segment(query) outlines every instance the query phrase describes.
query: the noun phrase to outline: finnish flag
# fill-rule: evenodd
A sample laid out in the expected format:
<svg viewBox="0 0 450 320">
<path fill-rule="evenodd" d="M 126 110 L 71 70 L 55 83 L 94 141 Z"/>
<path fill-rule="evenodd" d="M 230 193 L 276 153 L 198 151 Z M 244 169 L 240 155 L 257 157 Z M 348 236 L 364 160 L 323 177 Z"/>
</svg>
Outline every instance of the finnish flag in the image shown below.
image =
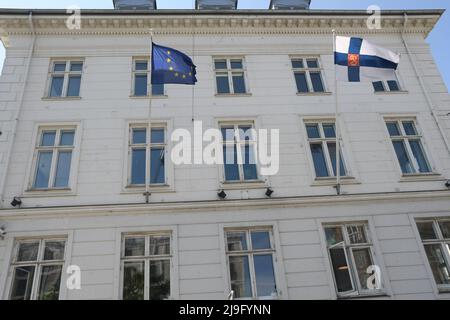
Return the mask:
<svg viewBox="0 0 450 320">
<path fill-rule="evenodd" d="M 395 72 L 400 61 L 400 55 L 382 47 L 373 44 L 361 38 L 336 36 L 335 53 L 336 76 L 338 81 L 353 82 L 371 82 L 385 80 L 395 80 L 396 76 Z"/>
</svg>

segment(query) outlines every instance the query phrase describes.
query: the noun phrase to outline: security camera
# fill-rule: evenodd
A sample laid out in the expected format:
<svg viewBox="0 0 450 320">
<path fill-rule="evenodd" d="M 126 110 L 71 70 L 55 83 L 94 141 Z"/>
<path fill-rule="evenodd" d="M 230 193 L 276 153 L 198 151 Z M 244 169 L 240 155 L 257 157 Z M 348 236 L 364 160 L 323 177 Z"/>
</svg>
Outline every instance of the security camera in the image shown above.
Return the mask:
<svg viewBox="0 0 450 320">
<path fill-rule="evenodd" d="M 447 180 L 445 184 L 446 187 L 449 188 L 450 188 L 450 180 Z"/>
<path fill-rule="evenodd" d="M 19 208 L 22 203 L 22 200 L 18 197 L 14 197 L 11 203 L 11 207 L 12 206 L 14 207 L 19 206 Z"/>
<path fill-rule="evenodd" d="M 0 228 L 0 239 L 3 240 L 7 233 L 6 232 L 4 226 L 3 226 L 1 227 Z"/>
</svg>

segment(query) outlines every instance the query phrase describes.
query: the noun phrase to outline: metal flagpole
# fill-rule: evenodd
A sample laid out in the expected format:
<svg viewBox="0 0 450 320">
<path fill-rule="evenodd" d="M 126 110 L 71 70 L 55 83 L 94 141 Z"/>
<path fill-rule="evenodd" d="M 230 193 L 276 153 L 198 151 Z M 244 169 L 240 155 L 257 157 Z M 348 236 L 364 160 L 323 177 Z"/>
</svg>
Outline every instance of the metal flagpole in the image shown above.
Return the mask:
<svg viewBox="0 0 450 320">
<path fill-rule="evenodd" d="M 146 149 L 145 154 L 146 152 L 145 160 L 146 158 L 145 165 L 145 192 L 144 194 L 147 205 L 150 201 L 151 192 L 150 194 L 150 172 L 151 168 L 149 144 L 151 143 L 151 128 L 152 106 L 153 97 L 152 93 L 151 74 L 150 72 L 150 79 L 147 80 L 150 81 L 150 85 L 147 87 L 149 100 L 148 110 L 146 140 Z M 149 63 L 150 71 L 152 71 L 153 53 L 153 29 L 150 29 L 151 44 L 150 51 L 150 56 Z"/>
<path fill-rule="evenodd" d="M 334 72 L 335 94 L 334 93 L 335 100 L 335 118 L 336 140 L 336 178 L 336 187 L 337 195 L 340 195 L 341 191 L 341 179 L 340 174 L 341 176 L 340 167 L 340 128 L 339 124 L 338 91 L 338 85 L 336 64 L 334 60 Z M 336 32 L 333 28 L 333 61 L 336 50 Z"/>
</svg>

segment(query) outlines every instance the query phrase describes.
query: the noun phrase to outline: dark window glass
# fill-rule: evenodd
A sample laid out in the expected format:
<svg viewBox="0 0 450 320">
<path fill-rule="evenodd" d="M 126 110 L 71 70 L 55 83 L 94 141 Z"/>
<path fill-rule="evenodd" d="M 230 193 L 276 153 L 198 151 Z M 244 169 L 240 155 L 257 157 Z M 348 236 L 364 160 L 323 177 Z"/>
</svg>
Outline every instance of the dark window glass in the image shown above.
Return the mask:
<svg viewBox="0 0 450 320">
<path fill-rule="evenodd" d="M 399 85 L 397 81 L 389 80 L 391 81 L 387 81 L 390 91 L 400 91 Z"/>
<path fill-rule="evenodd" d="M 66 67 L 66 63 L 64 62 L 56 62 L 54 65 L 54 67 L 53 71 L 56 72 L 65 72 Z"/>
<path fill-rule="evenodd" d="M 131 184 L 145 184 L 145 175 L 146 159 L 145 155 L 147 150 L 143 149 L 133 149 L 132 152 L 132 158 L 131 179 Z"/>
<path fill-rule="evenodd" d="M 373 82 L 373 85 L 375 92 L 384 92 L 385 90 L 384 86 L 382 81 L 376 81 L 378 82 Z"/>
<path fill-rule="evenodd" d="M 235 292 L 235 298 L 241 298 L 252 297 L 252 292 L 250 276 L 248 256 L 230 256 L 229 259 L 229 265 L 231 285 L 232 290 Z"/>
<path fill-rule="evenodd" d="M 433 222 L 418 222 L 417 224 L 418 230 L 422 240 L 430 240 L 437 239 L 437 236 L 433 226 Z"/>
<path fill-rule="evenodd" d="M 257 296 L 261 297 L 270 296 L 276 296 L 277 294 L 276 288 L 274 271 L 273 264 L 273 258 L 271 254 L 266 255 L 254 255 L 254 263 L 256 282 L 257 292 Z"/>
<path fill-rule="evenodd" d="M 320 72 L 310 72 L 311 81 L 312 83 L 314 92 L 324 92 L 324 88 L 321 75 Z"/>
<path fill-rule="evenodd" d="M 236 146 L 234 145 L 227 145 L 223 147 L 224 160 L 225 178 L 226 181 L 236 181 L 240 180 L 239 173 L 239 168 L 237 160 L 237 153 Z"/>
<path fill-rule="evenodd" d="M 234 69 L 243 69 L 243 65 L 242 60 L 231 60 L 231 68 Z"/>
<path fill-rule="evenodd" d="M 145 144 L 146 142 L 146 132 L 147 132 L 145 128 L 135 128 L 137 129 L 133 129 L 133 144 Z"/>
<path fill-rule="evenodd" d="M 242 93 L 246 93 L 246 88 L 245 84 L 244 75 L 243 73 L 233 73 L 232 80 L 233 78 L 233 83 L 234 93 L 238 94 Z"/>
<path fill-rule="evenodd" d="M 146 61 L 136 61 L 135 66 L 135 70 L 138 71 L 148 71 L 148 62 Z"/>
<path fill-rule="evenodd" d="M 144 300 L 144 262 L 125 262 L 124 265 L 123 295 L 123 300 Z"/>
<path fill-rule="evenodd" d="M 222 135 L 223 141 L 234 141 L 235 136 L 235 132 L 234 127 L 224 127 L 220 130 L 222 131 Z"/>
<path fill-rule="evenodd" d="M 72 62 L 70 67 L 70 71 L 79 72 L 81 72 L 83 67 L 83 63 L 81 62 Z"/>
<path fill-rule="evenodd" d="M 399 136 L 401 135 L 398 126 L 397 122 L 388 122 L 386 123 L 390 136 Z"/>
<path fill-rule="evenodd" d="M 164 85 L 162 84 L 153 84 L 152 87 L 152 95 L 156 96 L 160 96 L 164 95 Z"/>
<path fill-rule="evenodd" d="M 217 88 L 218 94 L 229 94 L 230 92 L 230 88 L 227 74 L 217 74 L 216 78 L 217 84 Z"/>
<path fill-rule="evenodd" d="M 225 60 L 215 60 L 215 69 L 227 69 L 227 61 Z"/>
<path fill-rule="evenodd" d="M 129 257 L 144 256 L 145 254 L 145 237 L 131 237 L 129 238 L 125 238 L 125 249 L 124 253 L 125 257 Z"/>
<path fill-rule="evenodd" d="M 74 136 L 75 132 L 73 131 L 62 131 L 61 134 L 60 142 L 60 146 L 73 146 L 74 142 Z"/>
<path fill-rule="evenodd" d="M 320 133 L 319 128 L 317 124 L 307 124 L 306 126 L 308 137 L 312 139 L 319 138 L 320 138 Z"/>
<path fill-rule="evenodd" d="M 61 97 L 63 88 L 64 78 L 63 76 L 54 76 L 52 77 L 50 93 L 50 97 Z"/>
<path fill-rule="evenodd" d="M 410 173 L 414 173 L 414 169 L 408 156 L 406 150 L 405 146 L 403 142 L 404 141 L 393 141 L 394 148 L 401 168 L 402 172 L 406 174 Z"/>
<path fill-rule="evenodd" d="M 33 281 L 35 270 L 35 266 L 21 266 L 15 268 L 14 272 L 14 276 L 12 285 L 11 300 L 30 300 L 31 296 L 31 293 L 33 285 Z"/>
<path fill-rule="evenodd" d="M 335 138 L 336 136 L 335 129 L 335 125 L 333 124 L 323 124 L 323 128 L 324 134 L 326 138 Z"/>
<path fill-rule="evenodd" d="M 61 277 L 62 267 L 61 265 L 51 265 L 49 266 L 43 266 L 41 270 L 40 282 L 39 286 L 38 299 L 41 300 L 59 300 L 59 293 L 61 281 Z"/>
<path fill-rule="evenodd" d="M 248 250 L 246 234 L 245 232 L 231 232 L 227 233 L 227 239 L 228 251 L 244 251 Z"/>
<path fill-rule="evenodd" d="M 428 259 L 435 279 L 436 283 L 440 285 L 446 285 L 450 284 L 450 274 L 445 258 L 444 253 L 440 244 L 434 244 L 430 245 L 426 245 L 424 246 L 426 253 Z M 448 251 L 448 245 L 447 248 Z"/>
<path fill-rule="evenodd" d="M 419 171 L 422 173 L 426 173 L 431 172 L 431 168 L 430 168 L 427 160 L 424 153 L 421 142 L 418 140 L 410 140 L 409 143 L 414 157 L 419 167 Z"/>
<path fill-rule="evenodd" d="M 48 188 L 48 184 L 50 175 L 50 171 L 53 153 L 53 152 L 49 151 L 51 152 L 39 152 L 38 155 L 36 174 L 35 182 L 34 184 L 34 188 Z"/>
<path fill-rule="evenodd" d="M 135 96 L 147 96 L 148 93 L 147 88 L 148 83 L 147 79 L 147 75 L 146 74 L 144 75 L 136 75 L 135 78 L 135 88 L 134 92 Z"/>
<path fill-rule="evenodd" d="M 440 221 L 439 224 L 440 228 L 444 238 L 448 239 L 449 237 L 450 239 L 450 221 Z"/>
<path fill-rule="evenodd" d="M 259 177 L 257 175 L 257 171 L 256 160 L 254 154 L 254 150 L 252 146 L 247 145 L 244 147 L 242 147 L 242 154 L 244 157 L 243 162 L 244 180 L 255 180 Z"/>
<path fill-rule="evenodd" d="M 170 296 L 170 260 L 154 260 L 150 262 L 150 300 L 167 300 Z"/>
<path fill-rule="evenodd" d="M 54 184 L 54 187 L 59 188 L 61 188 L 68 187 L 69 183 L 70 172 L 72 155 L 72 151 L 62 151 L 58 153 L 58 156 L 56 172 Z"/>
<path fill-rule="evenodd" d="M 64 260 L 65 242 L 63 241 L 46 241 L 45 245 L 44 256 L 44 260 L 48 261 L 51 260 Z"/>
<path fill-rule="evenodd" d="M 295 77 L 297 86 L 297 89 L 299 93 L 308 93 L 309 91 L 309 90 L 305 73 L 295 73 Z"/>
<path fill-rule="evenodd" d="M 56 131 L 44 131 L 43 130 L 42 135 L 40 146 L 54 146 L 55 143 Z"/>
<path fill-rule="evenodd" d="M 298 60 L 296 59 L 291 61 L 292 63 L 292 67 L 295 68 L 304 68 L 303 60 L 299 59 Z"/>
<path fill-rule="evenodd" d="M 150 183 L 153 184 L 161 184 L 165 183 L 165 149 L 163 148 L 152 148 L 151 151 L 151 168 Z"/>
<path fill-rule="evenodd" d="M 367 273 L 367 270 L 369 266 L 373 265 L 372 257 L 371 256 L 370 249 L 368 248 L 360 248 L 362 249 L 357 248 L 359 249 L 354 249 L 352 250 L 354 261 L 355 261 L 356 271 L 357 272 L 360 285 L 363 290 L 367 290 L 368 289 L 367 284 L 367 282 L 371 274 Z"/>
<path fill-rule="evenodd" d="M 330 246 L 343 242 L 344 240 L 342 229 L 341 227 L 329 227 L 325 228 L 326 239 L 327 241 L 327 245 Z"/>
<path fill-rule="evenodd" d="M 253 231 L 252 233 L 251 231 L 252 248 L 255 250 L 267 249 L 271 249 L 270 233 L 266 231 Z"/>
<path fill-rule="evenodd" d="M 18 262 L 32 261 L 36 261 L 37 259 L 38 252 L 39 248 L 39 242 L 24 242 L 19 244 L 17 259 Z"/>
<path fill-rule="evenodd" d="M 333 168 L 334 175 L 337 176 L 336 165 L 336 159 L 337 161 L 336 154 L 336 143 L 334 142 L 328 142 L 327 145 L 328 145 L 328 149 Z M 343 161 L 342 153 L 340 153 L 340 176 L 346 176 L 346 172 L 345 167 Z"/>
<path fill-rule="evenodd" d="M 72 97 L 78 97 L 80 94 L 81 76 L 70 76 L 69 79 L 68 89 L 67 92 L 67 96 Z"/>
<path fill-rule="evenodd" d="M 307 59 L 307 64 L 309 68 L 316 68 L 320 67 L 318 65 L 318 60 L 316 59 Z"/>
<path fill-rule="evenodd" d="M 323 144 L 311 144 L 310 146 L 313 160 L 316 174 L 317 177 L 328 177 L 329 175 L 323 150 L 322 145 Z"/>
<path fill-rule="evenodd" d="M 165 141 L 165 130 L 161 128 L 162 129 L 152 129 L 151 134 L 151 142 L 154 143 L 164 143 Z"/>
<path fill-rule="evenodd" d="M 405 134 L 409 136 L 413 136 L 417 135 L 417 133 L 415 127 L 414 122 L 410 121 L 403 121 L 402 124 L 405 131 Z"/>
<path fill-rule="evenodd" d="M 170 237 L 168 236 L 152 236 L 150 239 L 150 255 L 166 255 L 170 254 Z"/>
<path fill-rule="evenodd" d="M 345 252 L 343 248 L 334 248 L 329 250 L 337 289 L 339 293 L 345 292 L 353 290 L 350 273 L 349 266 L 346 259 Z"/>
</svg>

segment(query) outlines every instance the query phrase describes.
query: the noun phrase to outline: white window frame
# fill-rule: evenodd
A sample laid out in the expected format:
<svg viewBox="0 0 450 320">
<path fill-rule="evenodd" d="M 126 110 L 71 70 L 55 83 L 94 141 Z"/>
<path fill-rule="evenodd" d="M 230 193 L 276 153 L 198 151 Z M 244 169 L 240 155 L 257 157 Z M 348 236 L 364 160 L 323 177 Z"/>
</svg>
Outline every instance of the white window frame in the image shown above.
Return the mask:
<svg viewBox="0 0 450 320">
<path fill-rule="evenodd" d="M 383 118 L 385 131 L 389 140 L 391 152 L 394 158 L 395 163 L 402 177 L 427 176 L 434 175 L 438 175 L 436 168 L 430 156 L 432 154 L 427 150 L 427 146 L 423 133 L 422 135 L 421 127 L 419 126 L 417 118 L 412 116 L 398 117 L 393 117 L 387 116 Z M 415 172 L 413 173 L 403 173 L 401 166 L 394 147 L 393 141 L 399 141 L 402 140 L 406 150 L 411 163 Z M 430 169 L 430 172 L 421 173 L 418 165 L 410 147 L 409 142 L 410 138 L 412 140 L 419 140 L 421 144 L 422 150 L 426 159 L 428 165 Z M 413 122 L 417 133 L 417 135 L 413 136 L 409 136 L 405 134 L 402 122 Z M 392 137 L 389 132 L 386 124 L 390 122 L 396 122 L 401 134 L 401 136 Z"/>
<path fill-rule="evenodd" d="M 398 71 L 396 71 L 395 74 L 395 79 L 392 79 L 392 81 L 396 81 L 396 82 L 398 86 L 399 90 L 395 91 L 391 91 L 390 86 L 389 88 L 388 82 L 387 80 L 375 81 L 371 82 L 372 88 L 375 94 L 390 94 L 401 93 L 405 93 L 408 91 L 404 90 L 404 88 L 403 81 L 400 81 L 400 77 Z M 374 88 L 372 83 L 376 83 L 374 82 L 381 82 L 383 86 L 384 90 L 385 91 L 375 91 L 375 88 Z"/>
<path fill-rule="evenodd" d="M 221 144 L 222 146 L 222 151 L 224 145 L 236 145 L 237 160 L 238 164 L 239 172 L 239 180 L 234 181 L 230 181 L 226 180 L 225 162 L 222 166 L 221 164 L 221 168 L 222 184 L 239 184 L 258 183 L 262 182 L 261 177 L 260 170 L 259 161 L 256 161 L 256 168 L 257 178 L 252 180 L 245 180 L 244 177 L 243 161 L 242 148 L 247 145 L 253 146 L 253 151 L 255 156 L 255 160 L 259 159 L 258 158 L 257 151 L 257 142 L 256 137 L 252 137 L 252 139 L 248 141 L 241 141 L 239 131 L 239 126 L 251 126 L 251 129 L 256 131 L 255 121 L 241 121 L 219 121 L 219 129 L 222 133 L 222 128 L 227 127 L 234 127 L 234 141 L 224 141 L 222 136 Z"/>
<path fill-rule="evenodd" d="M 79 150 L 79 144 L 81 127 L 79 124 L 69 123 L 63 123 L 61 124 L 47 124 L 37 125 L 36 134 L 34 137 L 33 154 L 28 171 L 28 181 L 25 192 L 33 192 L 36 196 L 40 192 L 54 191 L 55 192 L 75 192 L 76 180 L 78 170 Z M 34 188 L 35 179 L 36 179 L 38 155 L 41 150 L 48 150 L 53 152 L 49 180 L 49 188 Z M 58 155 L 60 151 L 68 151 L 68 150 L 72 151 L 71 165 L 70 169 L 68 187 L 51 187 L 53 186 L 57 167 Z M 56 131 L 55 141 L 55 145 L 50 147 L 41 147 L 40 144 L 42 133 L 47 131 Z M 73 146 L 59 146 L 57 145 L 61 135 L 61 131 L 66 131 L 74 131 L 74 139 Z"/>
<path fill-rule="evenodd" d="M 159 95 L 153 95 L 153 87 L 151 81 L 151 60 L 149 56 L 145 57 L 133 57 L 132 62 L 132 80 L 131 93 L 130 97 L 135 98 L 146 98 L 150 97 L 155 98 L 163 98 L 167 97 L 166 92 L 166 87 L 167 86 L 163 85 L 164 91 L 163 89 L 163 94 Z M 136 75 L 147 75 L 147 95 L 143 96 L 139 96 L 135 95 L 135 85 Z M 136 62 L 147 62 L 147 70 L 136 70 Z"/>
<path fill-rule="evenodd" d="M 49 67 L 46 91 L 44 97 L 47 99 L 80 99 L 82 95 L 82 83 L 83 75 L 85 68 L 85 58 L 55 58 L 51 59 Z M 69 80 L 70 76 L 80 76 L 80 90 L 78 96 L 67 96 L 68 90 Z M 51 96 L 52 81 L 54 76 L 59 76 L 64 78 L 62 92 L 61 96 Z M 82 71 L 71 71 L 70 69 L 72 63 L 82 63 Z M 60 63 L 66 63 L 65 71 L 54 71 L 54 66 Z"/>
<path fill-rule="evenodd" d="M 13 254 L 11 259 L 10 268 L 8 299 L 12 299 L 11 298 L 15 276 L 15 267 L 20 266 L 34 266 L 35 270 L 32 283 L 32 288 L 30 300 L 37 300 L 38 296 L 38 291 L 40 284 L 40 278 L 43 266 L 50 266 L 61 265 L 61 279 L 60 283 L 59 296 L 58 300 L 60 300 L 64 291 L 63 286 L 65 278 L 65 265 L 68 254 L 68 238 L 64 236 L 47 236 L 45 237 L 40 237 L 18 238 L 14 239 L 13 248 Z M 18 262 L 17 259 L 20 243 L 39 242 L 39 246 L 37 259 L 34 261 L 22 262 Z M 43 260 L 46 242 L 52 242 L 54 241 L 64 241 L 65 245 L 64 250 L 64 255 L 63 259 L 57 260 Z"/>
<path fill-rule="evenodd" d="M 236 300 L 275 300 L 281 298 L 279 280 L 277 276 L 277 261 L 278 261 L 276 244 L 275 243 L 274 228 L 269 226 L 252 226 L 250 227 L 226 227 L 222 229 L 223 233 L 225 257 L 225 266 L 227 270 L 227 277 L 228 285 L 231 291 L 231 278 L 229 262 L 230 256 L 248 256 L 251 287 L 252 291 L 252 297 L 236 298 Z M 276 297 L 270 296 L 257 296 L 257 286 L 254 262 L 254 255 L 266 255 L 271 253 L 273 261 L 273 268 L 275 284 L 277 295 Z M 228 251 L 227 233 L 246 232 L 246 238 L 248 250 L 242 251 Z M 271 247 L 270 249 L 253 250 L 251 240 L 251 232 L 258 232 L 256 231 L 268 232 L 270 237 Z"/>
<path fill-rule="evenodd" d="M 330 272 L 332 276 L 335 292 L 337 298 L 346 298 L 370 296 L 377 296 L 386 294 L 386 282 L 388 281 L 385 275 L 384 269 L 380 264 L 376 255 L 376 245 L 372 238 L 368 221 L 351 221 L 349 222 L 323 222 L 321 227 L 323 236 L 324 246 L 330 268 Z M 379 266 L 382 272 L 381 283 L 382 288 L 378 290 L 366 290 L 362 289 L 357 270 L 355 260 L 354 261 L 353 249 L 368 249 L 369 249 L 373 264 Z M 339 293 L 337 287 L 335 276 L 329 251 L 329 249 L 339 247 L 343 248 L 349 268 L 350 277 L 353 290 Z M 359 244 L 351 244 L 348 234 L 347 227 L 349 226 L 364 226 L 364 230 L 367 242 Z M 344 240 L 344 242 L 338 243 L 331 246 L 328 246 L 326 237 L 325 228 L 335 228 L 333 227 L 341 228 Z M 352 254 L 349 260 L 349 253 Z"/>
<path fill-rule="evenodd" d="M 216 96 L 228 96 L 232 95 L 241 96 L 250 95 L 250 91 L 247 76 L 247 68 L 246 64 L 245 57 L 241 56 L 213 56 L 213 66 L 215 87 Z M 227 73 L 228 80 L 230 92 L 228 93 L 219 93 L 218 90 L 217 81 L 218 73 Z M 244 93 L 235 93 L 233 81 L 233 73 L 242 73 L 244 80 L 246 92 Z M 226 60 L 227 69 L 216 69 L 215 64 L 216 60 Z M 243 69 L 231 69 L 231 60 L 241 60 Z"/>
<path fill-rule="evenodd" d="M 290 56 L 290 62 L 293 73 L 293 79 L 295 86 L 297 95 L 305 95 L 324 94 L 328 93 L 324 68 L 323 67 L 320 56 L 297 56 L 293 55 L 295 56 Z M 304 73 L 306 78 L 308 88 L 308 92 L 299 92 L 298 89 L 295 76 L 296 73 Z M 320 74 L 322 84 L 323 88 L 323 92 L 318 92 L 314 91 L 314 89 L 310 74 L 311 72 Z M 318 64 L 318 68 L 312 68 L 308 67 L 307 62 L 309 60 L 316 60 Z M 291 64 L 295 60 L 302 60 L 303 68 L 296 68 Z"/>
<path fill-rule="evenodd" d="M 446 285 L 438 284 L 435 279 L 429 260 L 424 247 L 426 245 L 439 245 L 441 248 L 443 253 L 447 268 L 450 272 L 450 253 L 445 247 L 447 244 L 450 248 L 450 238 L 444 238 L 440 227 L 439 222 L 443 221 L 450 222 L 450 217 L 445 218 L 419 218 L 415 220 L 415 227 L 417 231 L 418 238 L 422 245 L 421 250 L 424 257 L 427 262 L 427 267 L 431 275 L 431 278 L 434 284 L 437 288 L 439 292 L 450 292 L 450 284 Z M 421 238 L 418 226 L 416 225 L 419 223 L 432 223 L 437 239 L 425 240 Z"/>
<path fill-rule="evenodd" d="M 175 269 L 174 252 L 174 244 L 176 239 L 174 239 L 173 230 L 168 231 L 128 232 L 121 233 L 120 248 L 120 276 L 119 295 L 119 299 L 123 301 L 124 275 L 124 266 L 125 262 L 144 262 L 144 300 L 149 300 L 150 296 L 150 282 L 148 281 L 150 277 L 150 261 L 155 260 L 169 260 L 170 264 L 170 296 L 168 300 L 176 298 L 178 289 L 174 290 L 175 285 L 175 281 L 179 281 L 175 275 L 179 271 Z M 145 256 L 125 257 L 125 239 L 135 237 L 145 237 Z M 170 240 L 170 253 L 162 255 L 149 255 L 150 239 L 153 236 L 167 236 Z"/>
</svg>

